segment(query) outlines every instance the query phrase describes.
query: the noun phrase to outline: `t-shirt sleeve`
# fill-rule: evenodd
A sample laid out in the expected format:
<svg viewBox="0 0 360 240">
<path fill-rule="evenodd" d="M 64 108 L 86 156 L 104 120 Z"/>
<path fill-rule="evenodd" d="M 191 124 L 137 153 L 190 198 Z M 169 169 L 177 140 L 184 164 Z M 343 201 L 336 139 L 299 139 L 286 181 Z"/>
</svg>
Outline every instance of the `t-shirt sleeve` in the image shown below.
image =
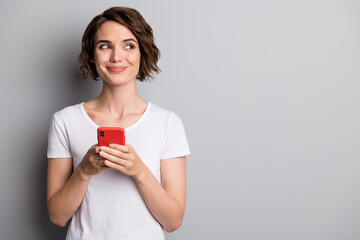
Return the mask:
<svg viewBox="0 0 360 240">
<path fill-rule="evenodd" d="M 183 156 L 189 155 L 191 153 L 189 147 L 186 135 L 182 121 L 175 113 L 172 113 L 169 119 L 168 127 L 167 128 L 163 142 L 161 152 L 161 159 L 165 159 Z"/>
<path fill-rule="evenodd" d="M 68 136 L 66 133 L 66 130 L 63 123 L 62 125 L 61 122 L 57 120 L 56 115 L 56 113 L 52 116 L 48 133 L 48 142 L 47 157 L 50 158 L 68 158 L 72 157 L 70 152 Z"/>
</svg>

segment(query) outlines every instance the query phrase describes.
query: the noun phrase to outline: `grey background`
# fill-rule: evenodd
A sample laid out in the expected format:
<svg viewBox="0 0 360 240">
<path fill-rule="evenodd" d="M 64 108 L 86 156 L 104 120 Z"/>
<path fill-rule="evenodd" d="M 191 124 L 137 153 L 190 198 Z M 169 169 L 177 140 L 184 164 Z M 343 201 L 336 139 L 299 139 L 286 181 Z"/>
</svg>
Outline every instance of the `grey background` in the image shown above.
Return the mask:
<svg viewBox="0 0 360 240">
<path fill-rule="evenodd" d="M 179 230 L 167 235 L 167 239 L 239 239 L 260 240 L 264 239 L 351 240 L 360 239 L 360 126 L 360 94 L 360 5 L 359 1 L 279 1 L 144 1 L 14 1 L 0 2 L 1 35 L 0 39 L 1 95 L 1 150 L 0 185 L 1 189 L 0 220 L 0 238 L 5 240 L 20 239 L 63 239 L 67 230 L 50 224 L 46 207 L 47 133 L 51 115 L 63 107 L 92 99 L 98 95 L 102 85 L 89 79 L 82 81 L 76 71 L 76 60 L 80 50 L 82 34 L 92 18 L 109 7 L 122 5 L 137 8 L 153 28 L 157 44 L 162 54 L 159 64 L 163 72 L 151 83 L 139 83 L 138 90 L 143 98 L 177 113 L 184 123 L 192 153 L 188 158 L 187 168 L 188 184 L 187 207 L 183 224 Z"/>
</svg>

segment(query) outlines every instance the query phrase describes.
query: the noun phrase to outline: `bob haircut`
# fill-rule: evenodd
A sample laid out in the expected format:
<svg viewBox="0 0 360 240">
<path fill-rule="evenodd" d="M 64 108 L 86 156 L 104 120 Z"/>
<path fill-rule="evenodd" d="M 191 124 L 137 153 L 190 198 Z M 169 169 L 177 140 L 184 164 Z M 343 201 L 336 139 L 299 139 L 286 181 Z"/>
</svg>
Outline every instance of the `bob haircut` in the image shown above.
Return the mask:
<svg viewBox="0 0 360 240">
<path fill-rule="evenodd" d="M 140 54 L 140 65 L 138 74 L 136 78 L 142 82 L 146 80 L 154 78 L 152 74 L 153 72 L 157 73 L 162 70 L 156 65 L 160 57 L 160 52 L 155 43 L 152 29 L 139 12 L 135 9 L 124 7 L 113 7 L 106 10 L 101 14 L 95 17 L 88 25 L 83 35 L 82 42 L 82 49 L 77 60 L 80 66 L 80 71 L 83 78 L 87 78 L 89 73 L 94 80 L 98 81 L 99 74 L 97 73 L 95 63 L 91 62 L 94 57 L 94 44 L 96 32 L 105 21 L 115 21 L 128 28 L 135 36 L 139 42 Z"/>
</svg>

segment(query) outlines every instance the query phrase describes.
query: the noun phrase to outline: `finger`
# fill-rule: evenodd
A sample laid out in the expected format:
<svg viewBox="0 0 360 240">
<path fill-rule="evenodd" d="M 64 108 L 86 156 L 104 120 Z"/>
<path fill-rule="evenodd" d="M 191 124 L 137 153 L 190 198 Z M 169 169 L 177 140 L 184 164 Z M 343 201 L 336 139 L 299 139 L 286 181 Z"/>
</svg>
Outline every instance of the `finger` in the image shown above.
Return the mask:
<svg viewBox="0 0 360 240">
<path fill-rule="evenodd" d="M 119 150 L 125 153 L 129 152 L 130 148 L 129 150 L 129 145 L 125 145 L 113 144 L 109 144 L 109 147 L 112 148 Z"/>
<path fill-rule="evenodd" d="M 91 147 L 91 148 L 90 152 L 96 154 L 94 153 L 99 153 L 100 149 L 99 145 L 98 147 L 97 145 L 98 144 L 94 145 Z"/>
<path fill-rule="evenodd" d="M 116 169 L 122 172 L 125 172 L 126 168 L 124 166 L 120 165 L 117 164 L 111 161 L 107 160 L 106 159 L 104 163 L 107 167 L 111 168 Z"/>
<path fill-rule="evenodd" d="M 95 148 L 95 153 L 99 153 L 100 152 L 100 148 L 98 147 Z"/>
<path fill-rule="evenodd" d="M 105 161 L 108 160 L 116 164 L 120 165 L 125 166 L 128 161 L 124 159 L 114 156 L 106 152 L 102 151 L 98 154 L 101 156 L 106 159 L 105 160 Z"/>
<path fill-rule="evenodd" d="M 119 150 L 113 148 L 107 147 L 102 147 L 99 149 L 105 152 L 110 154 L 111 155 L 121 158 L 126 159 L 128 158 L 127 155 L 130 155 Z"/>
<path fill-rule="evenodd" d="M 127 152 L 132 152 L 133 150 L 132 146 L 129 144 L 124 145 L 127 147 Z"/>
</svg>

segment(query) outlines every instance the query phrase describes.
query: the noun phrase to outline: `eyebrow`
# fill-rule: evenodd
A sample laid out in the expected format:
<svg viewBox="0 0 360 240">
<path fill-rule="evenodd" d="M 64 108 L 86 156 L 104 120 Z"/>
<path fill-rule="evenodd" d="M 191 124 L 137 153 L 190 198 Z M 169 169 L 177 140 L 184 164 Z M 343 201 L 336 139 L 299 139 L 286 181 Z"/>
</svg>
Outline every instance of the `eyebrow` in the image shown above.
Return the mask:
<svg viewBox="0 0 360 240">
<path fill-rule="evenodd" d="M 138 44 L 136 40 L 132 38 L 127 38 L 129 39 L 125 39 L 121 42 L 127 42 L 132 41 L 136 43 L 137 44 Z M 112 43 L 108 40 L 100 40 L 98 41 L 97 41 L 96 45 L 98 45 L 100 43 Z"/>
</svg>

